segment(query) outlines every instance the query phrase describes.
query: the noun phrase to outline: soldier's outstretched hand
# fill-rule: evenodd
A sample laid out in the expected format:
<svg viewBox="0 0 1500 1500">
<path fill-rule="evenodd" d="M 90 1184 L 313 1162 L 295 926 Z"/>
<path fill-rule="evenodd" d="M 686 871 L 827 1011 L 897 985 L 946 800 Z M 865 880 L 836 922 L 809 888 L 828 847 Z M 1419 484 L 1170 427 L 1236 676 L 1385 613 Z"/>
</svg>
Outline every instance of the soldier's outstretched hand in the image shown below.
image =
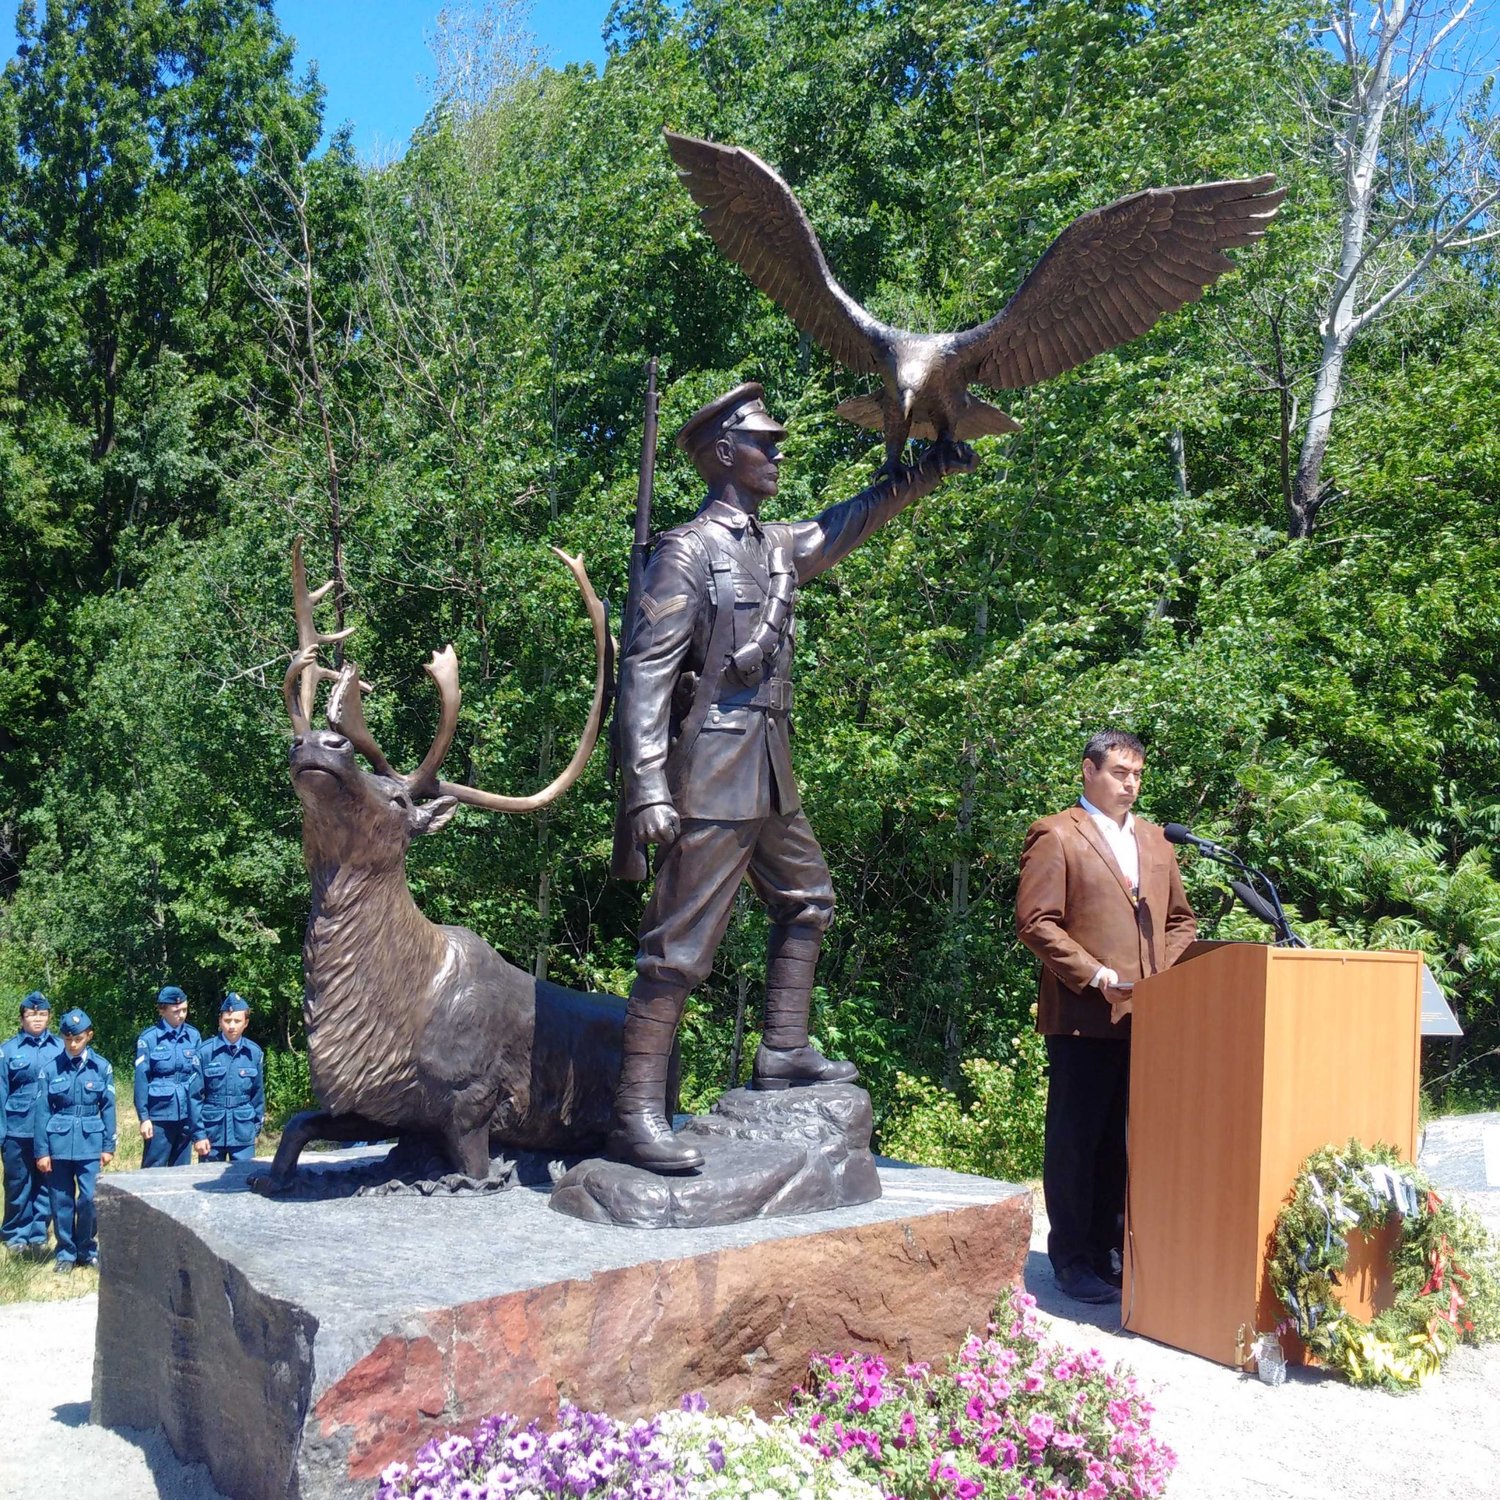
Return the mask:
<svg viewBox="0 0 1500 1500">
<path fill-rule="evenodd" d="M 922 454 L 917 467 L 922 468 L 934 467 L 940 477 L 947 477 L 954 474 L 970 472 L 978 466 L 977 454 L 970 444 L 951 438 L 935 441 Z"/>
<path fill-rule="evenodd" d="M 680 831 L 680 822 L 675 810 L 670 804 L 660 803 L 645 806 L 633 813 L 631 819 L 631 831 L 636 843 L 668 845 L 675 841 Z"/>
</svg>

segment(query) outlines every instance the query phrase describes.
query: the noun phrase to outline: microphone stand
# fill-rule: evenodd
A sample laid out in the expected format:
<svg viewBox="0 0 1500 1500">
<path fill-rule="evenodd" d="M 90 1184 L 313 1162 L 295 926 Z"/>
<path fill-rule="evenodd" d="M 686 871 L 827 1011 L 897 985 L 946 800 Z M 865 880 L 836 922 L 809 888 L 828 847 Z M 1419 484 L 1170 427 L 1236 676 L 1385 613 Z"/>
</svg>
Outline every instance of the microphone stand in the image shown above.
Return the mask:
<svg viewBox="0 0 1500 1500">
<path fill-rule="evenodd" d="M 1231 887 L 1250 910 L 1271 925 L 1277 934 L 1277 945 L 1304 949 L 1310 946 L 1292 928 L 1274 884 L 1264 872 L 1250 866 L 1234 851 L 1193 836 L 1190 841 L 1206 856 L 1218 862 L 1236 867 L 1245 875 L 1251 884 L 1242 892 L 1239 881 L 1231 881 Z M 1253 888 L 1257 881 L 1263 886 L 1268 900 Z M 1255 897 L 1256 901 L 1245 901 L 1245 893 Z"/>
</svg>

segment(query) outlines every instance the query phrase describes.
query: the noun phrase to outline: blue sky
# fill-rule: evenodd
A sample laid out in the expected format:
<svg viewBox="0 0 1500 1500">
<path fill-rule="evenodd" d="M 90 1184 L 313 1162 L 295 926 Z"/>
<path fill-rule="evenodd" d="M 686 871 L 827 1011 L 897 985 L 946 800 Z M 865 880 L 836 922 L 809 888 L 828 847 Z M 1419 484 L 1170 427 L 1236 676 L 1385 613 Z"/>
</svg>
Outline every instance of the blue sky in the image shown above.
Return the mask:
<svg viewBox="0 0 1500 1500">
<path fill-rule="evenodd" d="M 320 78 L 326 88 L 325 121 L 331 129 L 350 121 L 356 150 L 363 157 L 398 155 L 426 112 L 431 97 L 423 81 L 431 78 L 436 67 L 427 43 L 442 4 L 425 0 L 277 0 L 275 8 L 283 30 L 296 40 L 298 75 L 310 60 L 317 60 Z M 601 33 L 610 0 L 535 0 L 529 23 L 546 62 L 554 66 L 592 60 L 601 68 L 605 57 Z"/>
</svg>

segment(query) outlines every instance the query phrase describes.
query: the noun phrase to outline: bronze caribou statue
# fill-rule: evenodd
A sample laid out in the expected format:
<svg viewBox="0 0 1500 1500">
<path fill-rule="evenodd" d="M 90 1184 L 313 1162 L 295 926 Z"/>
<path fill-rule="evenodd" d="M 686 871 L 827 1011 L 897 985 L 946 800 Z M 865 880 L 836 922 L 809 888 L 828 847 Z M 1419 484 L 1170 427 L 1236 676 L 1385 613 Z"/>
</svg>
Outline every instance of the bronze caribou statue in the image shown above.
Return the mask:
<svg viewBox="0 0 1500 1500">
<path fill-rule="evenodd" d="M 433 743 L 415 772 L 395 772 L 365 724 L 360 697 L 369 690 L 352 662 L 337 672 L 318 663 L 318 649 L 352 633 L 319 633 L 313 611 L 332 585 L 309 591 L 299 538 L 292 552 L 298 643 L 282 688 L 293 731 L 289 771 L 304 814 L 304 855 L 311 882 L 311 909 L 304 942 L 304 1011 L 312 1085 L 323 1108 L 294 1116 L 285 1127 L 268 1177 L 252 1181 L 257 1190 L 273 1193 L 290 1188 L 301 1151 L 312 1141 L 426 1136 L 438 1144 L 454 1170 L 474 1179 L 487 1176 L 492 1146 L 565 1153 L 587 1150 L 603 1139 L 620 1070 L 623 1000 L 576 992 L 523 973 L 467 928 L 432 924 L 418 910 L 406 882 L 405 855 L 413 837 L 442 829 L 462 802 L 502 812 L 530 812 L 555 799 L 578 779 L 594 746 L 604 713 L 610 644 L 604 610 L 579 559 L 557 552 L 578 581 L 593 628 L 597 662 L 592 708 L 573 759 L 549 786 L 529 797 L 505 797 L 437 778 L 458 722 L 458 662 L 450 645 L 425 665 L 440 695 L 440 721 Z M 331 680 L 326 730 L 310 727 L 317 688 Z"/>
</svg>

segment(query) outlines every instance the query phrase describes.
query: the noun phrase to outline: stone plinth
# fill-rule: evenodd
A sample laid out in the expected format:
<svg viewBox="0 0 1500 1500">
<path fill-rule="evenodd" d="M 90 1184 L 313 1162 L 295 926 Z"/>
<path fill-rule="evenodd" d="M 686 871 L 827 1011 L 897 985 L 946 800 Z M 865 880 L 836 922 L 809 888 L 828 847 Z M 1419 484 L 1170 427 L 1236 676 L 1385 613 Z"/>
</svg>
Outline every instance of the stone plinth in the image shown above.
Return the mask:
<svg viewBox="0 0 1500 1500">
<path fill-rule="evenodd" d="M 697 1388 L 720 1410 L 748 1404 L 769 1414 L 803 1375 L 808 1352 L 860 1347 L 904 1359 L 944 1359 L 1005 1288 L 1020 1281 L 1030 1233 L 1030 1194 L 1022 1187 L 930 1169 L 880 1163 L 882 1198 L 856 1207 L 707 1228 L 634 1230 L 588 1224 L 548 1209 L 548 1187 L 521 1187 L 489 1195 L 269 1200 L 246 1189 L 253 1163 L 110 1175 L 100 1183 L 102 1265 L 92 1415 L 102 1426 L 163 1427 L 179 1457 L 206 1463 L 218 1487 L 238 1500 L 330 1500 L 367 1495 L 378 1470 L 434 1434 L 467 1427 L 496 1409 L 547 1418 L 561 1397 L 623 1417 L 652 1413 Z M 372 1154 L 346 1151 L 317 1159 L 317 1172 Z"/>
</svg>

